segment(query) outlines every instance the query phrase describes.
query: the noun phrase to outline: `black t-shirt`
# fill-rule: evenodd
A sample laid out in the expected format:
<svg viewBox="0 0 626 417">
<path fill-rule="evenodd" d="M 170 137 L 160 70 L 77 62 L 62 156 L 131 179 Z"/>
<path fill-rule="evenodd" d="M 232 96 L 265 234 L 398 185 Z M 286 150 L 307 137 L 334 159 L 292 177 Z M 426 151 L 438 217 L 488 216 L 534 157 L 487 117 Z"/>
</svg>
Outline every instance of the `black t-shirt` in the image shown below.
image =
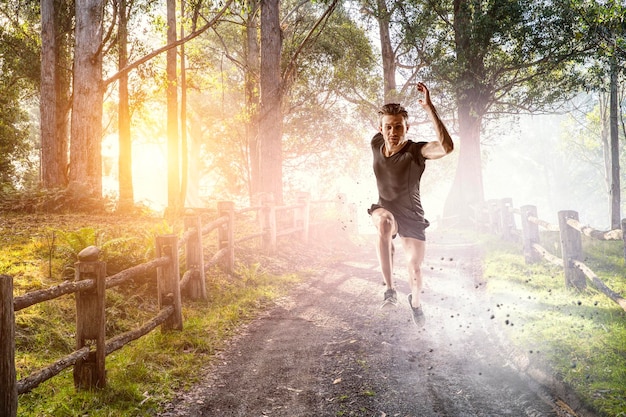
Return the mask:
<svg viewBox="0 0 626 417">
<path fill-rule="evenodd" d="M 409 141 L 395 154 L 389 157 L 385 156 L 383 151 L 384 139 L 381 133 L 376 133 L 371 142 L 373 157 L 373 167 L 377 182 L 379 197 L 378 204 L 389 210 L 396 216 L 400 215 L 427 225 L 428 223 L 424 218 L 424 213 L 420 198 L 420 181 L 425 168 L 425 159 L 421 151 L 426 142 L 415 142 Z"/>
</svg>

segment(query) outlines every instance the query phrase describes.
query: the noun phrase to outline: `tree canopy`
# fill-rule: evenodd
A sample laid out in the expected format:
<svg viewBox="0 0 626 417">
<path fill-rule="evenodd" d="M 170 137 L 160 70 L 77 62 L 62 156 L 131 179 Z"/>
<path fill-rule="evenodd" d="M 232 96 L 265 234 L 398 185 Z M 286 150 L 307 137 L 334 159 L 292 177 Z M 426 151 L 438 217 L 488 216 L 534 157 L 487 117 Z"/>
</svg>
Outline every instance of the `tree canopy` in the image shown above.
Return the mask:
<svg viewBox="0 0 626 417">
<path fill-rule="evenodd" d="M 447 173 L 453 186 L 447 204 L 449 216 L 466 216 L 484 198 L 481 141 L 486 128 L 503 115 L 562 111 L 564 101 L 582 89 L 608 89 L 603 77 L 612 68 L 624 68 L 624 7 L 619 1 L 591 2 L 580 0 L 434 0 L 338 2 L 279 2 L 278 29 L 266 39 L 280 40 L 278 61 L 273 70 L 263 66 L 263 29 L 261 21 L 263 3 L 252 0 L 219 4 L 203 1 L 177 2 L 176 36 L 168 39 L 165 3 L 151 0 L 101 3 L 103 14 L 84 20 L 89 1 L 48 0 L 25 7 L 17 0 L 2 3 L 1 51 L 3 71 L 0 145 L 6 150 L 0 158 L 0 182 L 13 188 L 25 182 L 19 178 L 32 161 L 32 154 L 40 147 L 42 171 L 58 161 L 57 184 L 99 177 L 102 171 L 116 178 L 119 192 L 132 195 L 132 189 L 122 187 L 135 180 L 134 159 L 120 156 L 120 174 L 111 174 L 111 157 L 97 161 L 103 139 L 120 135 L 120 153 L 138 152 L 142 144 L 162 145 L 169 134 L 179 148 L 183 136 L 188 146 L 176 160 L 192 156 L 188 165 L 175 170 L 176 181 L 183 181 L 181 172 L 189 172 L 189 193 L 205 198 L 251 198 L 259 191 L 296 190 L 305 180 L 320 193 L 335 193 L 339 186 L 331 180 L 361 172 L 368 126 L 382 100 L 393 99 L 413 108 L 419 95 L 415 91 L 417 80 L 428 83 L 438 110 L 460 142 L 456 174 Z M 184 108 L 170 108 L 169 114 L 184 123 L 168 134 L 166 123 L 166 89 L 185 96 Z M 274 83 L 279 88 L 278 113 L 270 124 L 263 117 L 263 89 L 267 93 Z M 278 168 L 270 180 L 280 185 L 276 190 L 258 182 L 267 165 Z M 175 51 L 180 66 L 166 78 L 165 51 Z M 28 109 L 41 97 L 41 137 L 37 139 L 38 121 Z M 46 22 L 52 24 L 54 37 L 38 37 Z M 274 78 L 262 88 L 262 78 L 270 72 Z M 87 49 L 77 36 L 99 35 L 87 40 Z M 42 49 L 56 48 L 53 55 L 42 54 Z M 95 71 L 81 82 L 87 67 Z M 127 84 L 127 98 L 118 85 Z M 43 11 L 54 10 L 45 21 Z M 87 30 L 80 33 L 82 22 L 87 22 Z M 80 144 L 88 138 L 84 153 Z"/>
</svg>

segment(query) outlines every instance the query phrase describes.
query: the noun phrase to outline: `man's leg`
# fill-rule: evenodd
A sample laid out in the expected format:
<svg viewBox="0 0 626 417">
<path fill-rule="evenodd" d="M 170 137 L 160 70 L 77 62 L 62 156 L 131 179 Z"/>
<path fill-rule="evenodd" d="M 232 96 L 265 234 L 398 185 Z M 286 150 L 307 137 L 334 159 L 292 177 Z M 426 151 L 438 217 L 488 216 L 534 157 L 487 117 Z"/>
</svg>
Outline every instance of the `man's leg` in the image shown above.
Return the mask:
<svg viewBox="0 0 626 417">
<path fill-rule="evenodd" d="M 425 242 L 414 238 L 401 238 L 402 243 L 407 256 L 409 279 L 409 283 L 412 296 L 412 307 L 421 307 L 421 292 L 423 283 L 421 267 L 425 256 Z"/>
<path fill-rule="evenodd" d="M 378 208 L 372 212 L 371 216 L 374 224 L 377 230 L 377 234 L 376 249 L 383 277 L 387 289 L 394 288 L 392 275 L 393 269 L 393 258 L 392 237 L 397 231 L 397 224 L 391 212 L 383 208 Z"/>
</svg>

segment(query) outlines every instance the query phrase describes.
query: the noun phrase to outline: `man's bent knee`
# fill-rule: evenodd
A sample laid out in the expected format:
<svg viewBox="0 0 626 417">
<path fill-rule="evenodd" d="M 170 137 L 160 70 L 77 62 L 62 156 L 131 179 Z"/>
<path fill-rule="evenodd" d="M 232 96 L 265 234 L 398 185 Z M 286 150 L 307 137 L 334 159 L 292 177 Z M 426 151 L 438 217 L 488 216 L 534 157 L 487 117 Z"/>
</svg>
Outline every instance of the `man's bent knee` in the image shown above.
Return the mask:
<svg viewBox="0 0 626 417">
<path fill-rule="evenodd" d="M 373 221 L 380 235 L 385 236 L 389 236 L 395 233 L 396 224 L 393 216 L 389 211 L 379 209 L 372 215 Z"/>
</svg>

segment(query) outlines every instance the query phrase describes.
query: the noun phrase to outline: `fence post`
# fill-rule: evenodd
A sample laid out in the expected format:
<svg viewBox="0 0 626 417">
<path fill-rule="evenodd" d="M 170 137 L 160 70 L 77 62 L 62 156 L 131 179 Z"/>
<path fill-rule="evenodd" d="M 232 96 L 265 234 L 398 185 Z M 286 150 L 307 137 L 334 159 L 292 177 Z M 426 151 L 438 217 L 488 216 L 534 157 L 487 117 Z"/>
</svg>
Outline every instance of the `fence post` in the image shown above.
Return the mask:
<svg viewBox="0 0 626 417">
<path fill-rule="evenodd" d="M 489 203 L 484 201 L 483 202 L 479 202 L 471 206 L 470 209 L 473 210 L 474 216 L 474 225 L 476 228 L 476 230 L 482 231 L 493 232 L 490 221 L 491 214 L 489 210 Z"/>
<path fill-rule="evenodd" d="M 178 252 L 178 238 L 175 234 L 156 236 L 156 254 L 157 258 L 168 256 L 170 260 L 167 265 L 157 268 L 157 283 L 158 303 L 160 310 L 167 306 L 173 306 L 174 310 L 173 314 L 165 321 L 161 327 L 161 331 L 172 330 L 182 330 L 183 326 L 182 315 L 182 310 L 180 290 L 180 276 Z"/>
<path fill-rule="evenodd" d="M 304 206 L 299 210 L 295 214 L 296 223 L 296 227 L 302 227 L 301 235 L 301 239 L 304 243 L 308 243 L 309 239 L 310 209 L 310 194 L 306 192 L 299 192 L 297 195 L 298 204 Z"/>
<path fill-rule="evenodd" d="M 538 225 L 528 220 L 529 217 L 537 217 L 537 210 L 536 206 L 528 205 L 520 207 L 521 219 L 523 250 L 526 264 L 531 264 L 537 262 L 541 256 L 534 250 L 532 245 L 539 242 L 539 230 Z"/>
<path fill-rule="evenodd" d="M 571 227 L 567 223 L 568 219 L 578 220 L 579 218 L 577 211 L 568 210 L 558 211 L 560 234 L 562 253 L 565 275 L 565 283 L 568 288 L 574 287 L 579 290 L 586 289 L 586 278 L 583 272 L 570 261 L 574 260 L 580 260 L 583 258 L 582 253 L 582 240 L 579 231 Z"/>
<path fill-rule="evenodd" d="M 263 246 L 270 254 L 276 252 L 277 233 L 276 226 L 276 216 L 275 212 L 274 199 L 272 194 L 264 194 L 261 201 L 262 206 L 261 227 L 263 235 L 262 239 L 263 241 Z"/>
<path fill-rule="evenodd" d="M 5 275 L 0 275 L 0 388 L 0 415 L 10 417 L 17 417 L 18 394 L 15 363 L 15 323 L 13 297 L 13 277 Z"/>
<path fill-rule="evenodd" d="M 191 299 L 206 299 L 206 293 L 205 276 L 203 252 L 202 239 L 202 226 L 200 216 L 185 216 L 184 223 L 185 230 L 195 229 L 196 233 L 187 241 L 185 252 L 186 266 L 187 270 L 194 271 L 187 288 L 188 294 Z"/>
<path fill-rule="evenodd" d="M 621 220 L 621 226 L 623 243 L 624 247 L 623 248 L 623 254 L 625 261 L 626 259 L 626 218 L 625 218 Z"/>
<path fill-rule="evenodd" d="M 228 216 L 228 222 L 224 225 L 220 226 L 218 230 L 218 250 L 225 248 L 227 249 L 226 261 L 224 262 L 224 266 L 229 273 L 232 273 L 234 269 L 234 261 L 235 257 L 234 250 L 234 202 L 224 201 L 222 202 L 218 202 L 217 212 L 218 210 L 218 217 Z"/>
<path fill-rule="evenodd" d="M 511 210 L 512 206 L 513 208 L 512 198 L 504 198 L 499 201 L 500 205 L 501 223 L 501 235 L 504 240 L 512 240 L 513 236 L 512 232 L 515 228 L 514 214 Z"/>
<path fill-rule="evenodd" d="M 501 220 L 500 205 L 498 201 L 499 200 L 491 199 L 485 203 L 487 209 L 488 225 L 488 229 L 491 233 L 496 235 L 500 235 L 501 231 L 500 227 L 501 225 Z"/>
<path fill-rule="evenodd" d="M 79 261 L 75 263 L 75 281 L 93 279 L 95 284 L 93 288 L 77 292 L 75 297 L 76 311 L 76 350 L 80 349 L 91 344 L 95 340 L 95 352 L 91 351 L 86 358 L 77 360 L 73 369 L 74 386 L 79 389 L 105 388 L 106 382 L 105 359 L 106 355 L 105 340 L 105 304 L 106 262 L 98 261 L 99 249 L 93 245 L 82 250 L 78 256 Z"/>
</svg>

